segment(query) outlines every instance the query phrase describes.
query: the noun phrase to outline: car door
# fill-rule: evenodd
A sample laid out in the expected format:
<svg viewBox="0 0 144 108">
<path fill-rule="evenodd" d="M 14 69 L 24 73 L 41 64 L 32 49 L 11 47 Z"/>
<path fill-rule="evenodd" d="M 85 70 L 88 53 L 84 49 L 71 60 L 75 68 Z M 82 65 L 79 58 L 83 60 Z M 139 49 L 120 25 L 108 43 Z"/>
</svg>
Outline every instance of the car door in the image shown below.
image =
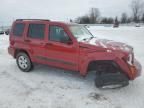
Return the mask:
<svg viewBox="0 0 144 108">
<path fill-rule="evenodd" d="M 42 22 L 31 22 L 33 23 L 29 23 L 27 28 L 27 32 L 25 40 L 25 46 L 26 44 L 29 48 L 31 52 L 32 56 L 31 60 L 38 63 L 42 63 L 45 64 L 45 59 L 44 61 L 45 53 L 44 42 L 45 42 L 46 26 L 46 24 Z"/>
<path fill-rule="evenodd" d="M 73 70 L 78 70 L 78 58 L 79 50 L 77 46 L 77 44 L 75 44 L 68 34 L 68 33 L 65 27 L 63 26 L 51 24 L 50 26 L 49 24 L 48 41 L 45 47 L 46 55 L 47 59 L 46 57 L 46 63 L 50 65 L 66 69 Z M 61 40 L 61 39 L 65 40 L 65 42 Z"/>
</svg>

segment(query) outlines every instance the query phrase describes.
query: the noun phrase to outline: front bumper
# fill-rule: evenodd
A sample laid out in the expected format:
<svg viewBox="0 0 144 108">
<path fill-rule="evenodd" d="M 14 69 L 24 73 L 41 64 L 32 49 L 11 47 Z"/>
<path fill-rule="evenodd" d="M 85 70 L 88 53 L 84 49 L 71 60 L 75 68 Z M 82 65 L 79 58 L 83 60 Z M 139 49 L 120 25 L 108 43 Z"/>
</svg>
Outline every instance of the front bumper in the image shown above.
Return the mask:
<svg viewBox="0 0 144 108">
<path fill-rule="evenodd" d="M 132 80 L 133 80 L 137 77 L 141 75 L 142 69 L 142 67 L 140 63 L 136 60 L 134 60 L 134 64 L 129 66 L 130 68 L 130 69 L 132 76 Z"/>
</svg>

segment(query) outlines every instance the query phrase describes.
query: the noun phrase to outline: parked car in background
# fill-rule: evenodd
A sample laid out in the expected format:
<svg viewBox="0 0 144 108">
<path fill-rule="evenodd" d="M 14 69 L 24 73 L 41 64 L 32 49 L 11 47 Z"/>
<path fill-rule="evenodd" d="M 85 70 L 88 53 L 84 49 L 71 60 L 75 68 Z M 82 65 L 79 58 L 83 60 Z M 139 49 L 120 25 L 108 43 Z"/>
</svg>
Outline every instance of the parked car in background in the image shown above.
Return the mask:
<svg viewBox="0 0 144 108">
<path fill-rule="evenodd" d="M 4 31 L 2 30 L 0 30 L 0 35 L 4 34 Z"/>
<path fill-rule="evenodd" d="M 137 27 L 141 27 L 139 23 L 138 23 L 134 26 Z"/>
<path fill-rule="evenodd" d="M 10 31 L 10 29 L 6 29 L 5 32 L 6 35 L 9 35 Z"/>
<path fill-rule="evenodd" d="M 117 22 L 113 24 L 113 28 L 118 28 L 119 26 L 119 22 Z"/>
<path fill-rule="evenodd" d="M 34 66 L 34 63 L 44 64 L 64 69 L 71 70 L 79 72 L 82 76 L 86 76 L 89 72 L 94 71 L 95 73 L 95 83 L 96 87 L 101 88 L 107 88 L 107 87 L 111 88 L 122 87 L 128 85 L 130 80 L 133 80 L 138 77 L 141 73 L 141 66 L 139 62 L 135 59 L 134 54 L 133 48 L 127 44 L 113 41 L 104 39 L 99 39 L 95 37 L 87 30 L 85 26 L 69 23 L 58 22 L 46 20 L 36 19 L 18 19 L 13 23 L 12 28 L 10 35 L 10 44 L 8 50 L 9 54 L 13 56 L 16 60 L 18 66 L 20 70 L 24 72 L 28 72 L 32 70 Z"/>
</svg>

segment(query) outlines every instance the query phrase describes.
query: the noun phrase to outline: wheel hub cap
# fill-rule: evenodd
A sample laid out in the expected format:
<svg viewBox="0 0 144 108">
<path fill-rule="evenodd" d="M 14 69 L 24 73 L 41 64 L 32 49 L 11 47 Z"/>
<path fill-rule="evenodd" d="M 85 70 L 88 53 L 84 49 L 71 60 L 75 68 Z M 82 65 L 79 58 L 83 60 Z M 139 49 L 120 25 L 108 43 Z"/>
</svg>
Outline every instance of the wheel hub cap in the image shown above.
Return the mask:
<svg viewBox="0 0 144 108">
<path fill-rule="evenodd" d="M 26 57 L 22 56 L 21 55 L 18 59 L 19 66 L 23 69 L 26 69 L 28 66 L 27 62 L 28 64 L 28 62 Z"/>
</svg>

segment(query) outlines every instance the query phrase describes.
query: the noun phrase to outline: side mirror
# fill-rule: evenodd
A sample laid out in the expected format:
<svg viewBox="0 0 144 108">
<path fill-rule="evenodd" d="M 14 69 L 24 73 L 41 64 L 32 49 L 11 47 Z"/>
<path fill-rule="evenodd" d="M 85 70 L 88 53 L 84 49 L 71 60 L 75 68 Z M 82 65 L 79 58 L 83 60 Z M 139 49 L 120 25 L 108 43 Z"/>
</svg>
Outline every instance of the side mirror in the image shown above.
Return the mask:
<svg viewBox="0 0 144 108">
<path fill-rule="evenodd" d="M 60 39 L 61 42 L 69 45 L 73 44 L 73 42 L 68 38 L 62 36 Z"/>
</svg>

